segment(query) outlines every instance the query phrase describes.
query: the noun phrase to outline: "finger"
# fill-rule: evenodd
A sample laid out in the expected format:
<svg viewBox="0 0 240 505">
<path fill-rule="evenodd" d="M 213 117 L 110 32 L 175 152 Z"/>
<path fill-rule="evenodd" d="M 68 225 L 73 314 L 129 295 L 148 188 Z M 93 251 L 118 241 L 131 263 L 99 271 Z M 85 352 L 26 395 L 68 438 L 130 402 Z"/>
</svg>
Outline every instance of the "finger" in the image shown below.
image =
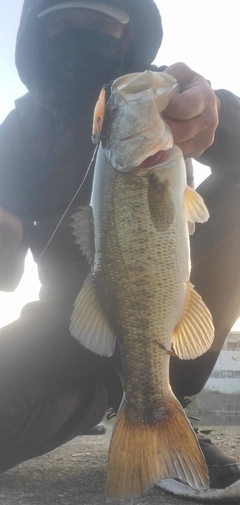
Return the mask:
<svg viewBox="0 0 240 505">
<path fill-rule="evenodd" d="M 203 84 L 207 86 L 211 89 L 211 86 L 208 80 L 207 80 L 200 74 L 194 71 L 184 63 L 177 63 L 165 68 L 164 72 L 172 76 L 177 80 L 179 85 L 182 90 L 186 90 L 192 87 L 192 86 L 199 85 Z"/>
<path fill-rule="evenodd" d="M 188 141 L 197 137 L 201 133 L 207 138 L 208 134 L 211 142 L 213 133 L 214 133 L 218 125 L 219 119 L 216 104 L 213 106 L 209 106 L 198 116 L 187 120 L 181 121 L 177 121 L 170 119 L 165 118 L 166 123 L 168 124 L 172 132 L 174 138 L 174 142 L 177 144 Z"/>
<path fill-rule="evenodd" d="M 201 133 L 207 138 L 208 134 L 211 140 L 212 134 L 216 131 L 217 121 L 211 121 L 207 125 L 202 116 L 198 116 L 200 117 L 192 119 L 185 121 L 177 121 L 165 120 L 169 126 L 171 130 L 173 135 L 174 143 L 177 144 L 184 142 L 194 140 L 192 139 L 198 138 Z"/>
<path fill-rule="evenodd" d="M 206 93 L 205 85 L 197 85 L 199 86 L 192 87 L 186 91 L 184 91 L 172 98 L 163 113 L 163 116 L 166 118 L 178 120 L 187 120 L 195 117 L 201 115 L 204 110 L 208 105 L 210 101 L 214 103 L 214 99 L 211 98 L 210 94 Z"/>
<path fill-rule="evenodd" d="M 213 130 L 211 135 L 207 132 L 202 132 L 198 135 L 192 139 L 183 142 L 177 143 L 178 147 L 182 150 L 184 156 L 191 158 L 197 158 L 202 155 L 205 150 L 213 144 L 215 135 L 215 130 Z"/>
<path fill-rule="evenodd" d="M 182 63 L 177 63 L 167 68 L 165 72 L 175 77 L 180 85 L 182 92 L 174 97 L 172 99 L 164 112 L 165 117 L 168 117 L 172 119 L 189 119 L 200 114 L 208 104 L 214 104 L 216 100 L 216 97 L 208 81 L 201 75 L 193 71 L 186 65 Z"/>
<path fill-rule="evenodd" d="M 184 87 L 191 82 L 193 78 L 196 73 L 189 67 L 184 63 L 182 62 L 178 62 L 166 68 L 164 71 L 165 72 L 174 77 L 182 87 Z"/>
<path fill-rule="evenodd" d="M 172 132 L 174 140 L 174 143 L 177 144 L 184 142 L 189 141 L 197 135 L 198 135 L 200 128 L 205 129 L 206 125 L 202 123 L 202 119 L 199 115 L 199 117 L 192 119 L 191 119 L 184 121 L 177 121 L 165 118 L 166 123 L 168 124 Z"/>
</svg>

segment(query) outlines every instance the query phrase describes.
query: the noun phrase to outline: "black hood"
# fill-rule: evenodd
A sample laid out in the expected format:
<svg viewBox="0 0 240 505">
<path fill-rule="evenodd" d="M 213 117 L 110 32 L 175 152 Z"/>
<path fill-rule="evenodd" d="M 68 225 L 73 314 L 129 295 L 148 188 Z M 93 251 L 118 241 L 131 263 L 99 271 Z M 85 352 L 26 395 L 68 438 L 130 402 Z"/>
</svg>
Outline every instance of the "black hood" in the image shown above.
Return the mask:
<svg viewBox="0 0 240 505">
<path fill-rule="evenodd" d="M 127 55 L 126 72 L 142 71 L 148 68 L 156 56 L 162 40 L 162 27 L 160 14 L 156 5 L 153 0 L 103 0 L 107 3 L 111 3 L 123 8 L 130 14 L 130 25 L 133 38 L 129 52 Z M 33 95 L 41 99 L 42 95 L 41 84 L 41 79 L 38 78 L 39 72 L 38 63 L 40 59 L 39 55 L 43 45 L 43 35 L 41 31 L 41 24 L 36 16 L 45 9 L 55 4 L 60 3 L 60 0 L 25 0 L 24 2 L 17 39 L 16 48 L 16 64 L 19 75 L 22 81 Z"/>
</svg>

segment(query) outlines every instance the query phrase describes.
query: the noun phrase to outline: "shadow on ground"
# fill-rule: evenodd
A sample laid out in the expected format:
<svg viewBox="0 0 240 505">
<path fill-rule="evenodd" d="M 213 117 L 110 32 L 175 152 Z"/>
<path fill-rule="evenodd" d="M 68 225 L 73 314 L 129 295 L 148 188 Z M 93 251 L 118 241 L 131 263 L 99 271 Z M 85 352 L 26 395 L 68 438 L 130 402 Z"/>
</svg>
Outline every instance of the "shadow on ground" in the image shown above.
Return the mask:
<svg viewBox="0 0 240 505">
<path fill-rule="evenodd" d="M 109 428 L 105 436 L 86 436 L 78 437 L 64 446 L 46 455 L 24 463 L 0 476 L 0 505 L 7 505 L 106 505 L 105 492 L 105 486 L 107 459 L 107 454 L 111 433 Z M 214 440 L 219 446 L 223 445 L 227 453 L 236 455 L 239 451 L 240 445 L 240 439 L 237 426 L 235 427 L 220 427 L 214 428 L 212 433 Z M 173 498 L 155 488 L 143 496 L 132 501 L 131 505 L 183 505 L 187 501 Z M 196 505 L 196 502 L 188 501 L 188 505 Z M 130 505 L 129 501 L 125 504 Z"/>
</svg>

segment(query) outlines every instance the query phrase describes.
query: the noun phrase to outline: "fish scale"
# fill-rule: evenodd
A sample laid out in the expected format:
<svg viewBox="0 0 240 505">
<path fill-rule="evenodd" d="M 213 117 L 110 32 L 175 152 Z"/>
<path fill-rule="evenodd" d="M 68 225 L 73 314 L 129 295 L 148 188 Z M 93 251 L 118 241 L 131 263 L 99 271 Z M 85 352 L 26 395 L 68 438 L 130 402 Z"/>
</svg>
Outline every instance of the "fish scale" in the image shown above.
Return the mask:
<svg viewBox="0 0 240 505">
<path fill-rule="evenodd" d="M 157 397 L 156 406 L 160 404 L 159 398 L 169 381 L 168 376 L 168 364 L 164 352 L 157 347 L 155 340 L 164 336 L 162 343 L 169 349 L 174 327 L 178 322 L 179 312 L 179 298 L 181 297 L 184 306 L 184 283 L 178 284 L 180 289 L 176 290 L 176 273 L 184 269 L 187 277 L 188 256 L 187 241 L 182 241 L 185 247 L 184 256 L 173 249 L 167 238 L 170 234 L 169 230 L 162 233 L 157 232 L 152 222 L 148 207 L 148 180 L 133 176 L 129 178 L 119 176 L 116 182 L 114 194 L 114 211 L 116 218 L 116 230 L 119 244 L 123 257 L 121 271 L 126 269 L 129 277 L 128 293 L 125 292 L 126 311 L 122 310 L 126 318 L 121 319 L 122 333 L 126 336 L 119 340 L 122 354 L 127 348 L 127 355 L 122 361 L 125 366 L 126 386 L 126 397 L 133 401 L 136 389 L 136 381 L 138 385 L 137 390 L 142 389 L 147 390 L 143 405 L 136 401 L 139 410 L 144 418 L 144 410 L 148 410 L 153 401 L 153 395 Z M 121 218 L 126 214 L 131 214 L 131 227 L 120 227 L 117 219 L 121 214 Z M 178 310 L 174 320 L 169 313 L 172 309 L 169 299 L 173 300 L 173 294 L 178 303 Z M 134 293 L 135 300 L 133 318 L 129 319 L 127 308 Z M 137 377 L 133 364 L 142 360 L 142 366 Z M 178 222 L 171 224 L 171 231 L 173 235 Z M 136 323 L 138 312 L 140 312 L 140 328 Z M 122 286 L 116 286 L 116 292 L 122 293 Z M 139 213 L 139 202 L 145 202 L 145 209 L 141 204 Z M 139 248 L 139 239 L 145 244 Z M 180 220 L 178 215 L 175 211 L 176 221 Z M 148 374 L 152 368 L 152 376 Z M 183 197 L 179 197 L 183 204 Z M 120 283 L 122 278 L 122 273 L 120 274 Z M 133 386 L 129 391 L 129 384 Z M 183 171 L 183 180 L 186 175 Z M 121 299 L 121 304 L 125 303 Z"/>
<path fill-rule="evenodd" d="M 210 313 L 190 282 L 190 253 L 188 231 L 188 221 L 193 226 L 195 221 L 204 222 L 210 217 L 203 201 L 197 193 L 186 185 L 185 163 L 180 149 L 173 145 L 172 133 L 160 115 L 176 88 L 176 81 L 171 76 L 148 71 L 141 74 L 131 74 L 114 81 L 107 109 L 109 135 L 100 146 L 96 162 L 90 208 L 81 208 L 75 216 L 74 231 L 78 243 L 90 262 L 91 270 L 75 302 L 70 328 L 72 335 L 85 347 L 101 355 L 110 356 L 117 344 L 120 349 L 124 383 L 124 395 L 116 420 L 109 449 L 108 470 L 106 491 L 108 499 L 122 501 L 138 496 L 164 478 L 176 478 L 202 492 L 209 487 L 207 466 L 193 430 L 181 406 L 173 394 L 169 381 L 169 354 L 174 353 L 182 359 L 193 359 L 207 350 L 213 342 L 214 330 Z"/>
</svg>

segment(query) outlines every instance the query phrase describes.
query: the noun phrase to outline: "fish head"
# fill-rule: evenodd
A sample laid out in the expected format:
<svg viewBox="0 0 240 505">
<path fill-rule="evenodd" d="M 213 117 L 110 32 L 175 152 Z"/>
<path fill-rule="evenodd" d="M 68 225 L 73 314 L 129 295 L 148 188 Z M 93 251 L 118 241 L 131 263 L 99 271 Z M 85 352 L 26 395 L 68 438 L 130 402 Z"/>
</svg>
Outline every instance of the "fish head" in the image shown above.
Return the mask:
<svg viewBox="0 0 240 505">
<path fill-rule="evenodd" d="M 104 144 L 104 148 L 107 156 L 114 168 L 122 172 L 130 172 L 143 163 L 147 158 L 152 157 L 161 151 L 167 151 L 173 147 L 173 135 L 168 125 L 162 117 L 161 113 L 167 106 L 171 98 L 179 92 L 179 87 L 176 79 L 164 72 L 160 72 L 144 71 L 146 72 L 129 74 L 121 77 L 114 81 L 110 98 L 107 106 L 108 122 L 108 138 Z"/>
</svg>

